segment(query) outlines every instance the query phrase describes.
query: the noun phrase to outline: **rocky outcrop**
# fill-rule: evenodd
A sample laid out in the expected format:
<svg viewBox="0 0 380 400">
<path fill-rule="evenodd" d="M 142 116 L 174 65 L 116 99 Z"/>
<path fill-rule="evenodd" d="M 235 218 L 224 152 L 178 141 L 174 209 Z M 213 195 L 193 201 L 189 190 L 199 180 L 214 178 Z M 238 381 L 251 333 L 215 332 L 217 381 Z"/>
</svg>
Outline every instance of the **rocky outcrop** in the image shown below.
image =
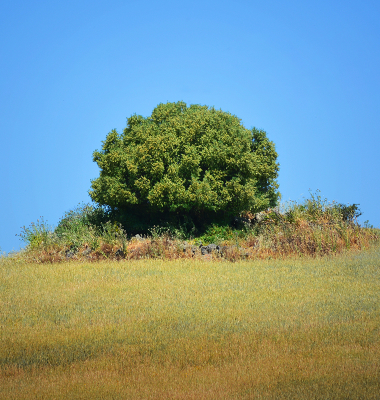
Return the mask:
<svg viewBox="0 0 380 400">
<path fill-rule="evenodd" d="M 248 256 L 248 253 L 238 246 L 234 245 L 226 245 L 220 246 L 213 243 L 206 245 L 201 244 L 198 246 L 190 245 L 185 241 L 181 246 L 183 252 L 191 252 L 192 256 L 198 255 L 203 256 L 209 255 L 213 254 L 222 257 L 229 257 L 233 255 Z"/>
<path fill-rule="evenodd" d="M 270 208 L 266 210 L 258 213 L 253 214 L 248 212 L 244 213 L 237 217 L 235 217 L 233 223 L 235 228 L 239 229 L 248 228 L 246 229 L 253 228 L 257 224 L 264 222 L 265 220 L 274 218 L 279 219 L 283 219 L 284 215 L 276 208 Z"/>
</svg>

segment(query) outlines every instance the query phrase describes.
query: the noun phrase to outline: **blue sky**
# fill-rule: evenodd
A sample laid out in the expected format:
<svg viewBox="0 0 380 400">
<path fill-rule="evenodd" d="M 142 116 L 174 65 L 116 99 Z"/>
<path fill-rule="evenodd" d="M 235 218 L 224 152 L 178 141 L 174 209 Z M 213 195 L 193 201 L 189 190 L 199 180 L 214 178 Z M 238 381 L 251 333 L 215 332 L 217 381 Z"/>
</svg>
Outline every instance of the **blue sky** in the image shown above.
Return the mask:
<svg viewBox="0 0 380 400">
<path fill-rule="evenodd" d="M 25 1 L 0 2 L 0 122 L 2 155 L 0 159 L 0 247 L 5 253 L 24 245 L 15 235 L 21 232 L 20 227 L 37 221 L 42 215 L 53 227 L 66 212 L 82 202 L 89 202 L 90 181 L 100 174 L 92 158 L 93 150 L 99 149 L 108 132 L 115 127 L 121 133 L 126 124 L 126 118 L 135 113 L 148 117 L 157 104 L 174 101 L 213 106 L 236 115 L 247 128 L 256 127 L 265 130 L 279 153 L 280 172 L 278 180 L 283 201 L 300 200 L 319 189 L 323 197 L 343 203 L 359 203 L 363 214 L 359 221 L 367 221 L 380 228 L 379 204 L 380 94 L 380 3 L 376 1 L 245 1 L 197 0 L 190 2 L 164 1 Z"/>
</svg>

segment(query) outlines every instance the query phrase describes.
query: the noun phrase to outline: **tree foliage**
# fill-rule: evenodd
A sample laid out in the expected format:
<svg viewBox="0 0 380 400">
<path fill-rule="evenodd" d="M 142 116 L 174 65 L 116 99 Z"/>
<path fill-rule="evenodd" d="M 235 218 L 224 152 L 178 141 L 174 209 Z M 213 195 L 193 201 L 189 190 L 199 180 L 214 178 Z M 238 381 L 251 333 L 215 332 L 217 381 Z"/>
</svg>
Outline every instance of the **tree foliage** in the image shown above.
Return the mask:
<svg viewBox="0 0 380 400">
<path fill-rule="evenodd" d="M 140 214 L 149 213 L 175 214 L 198 218 L 210 214 L 230 216 L 235 215 L 244 210 L 256 212 L 275 205 L 279 196 L 276 179 L 278 172 L 277 154 L 273 143 L 269 141 L 264 131 L 255 129 L 249 130 L 245 128 L 237 117 L 226 112 L 205 106 L 195 105 L 188 106 L 183 102 L 158 104 L 148 118 L 133 114 L 128 120 L 127 126 L 121 135 L 115 129 L 109 133 L 103 143 L 102 150 L 93 152 L 93 159 L 101 169 L 99 178 L 93 180 L 89 194 L 96 203 L 108 206 L 112 209 L 135 211 Z"/>
</svg>

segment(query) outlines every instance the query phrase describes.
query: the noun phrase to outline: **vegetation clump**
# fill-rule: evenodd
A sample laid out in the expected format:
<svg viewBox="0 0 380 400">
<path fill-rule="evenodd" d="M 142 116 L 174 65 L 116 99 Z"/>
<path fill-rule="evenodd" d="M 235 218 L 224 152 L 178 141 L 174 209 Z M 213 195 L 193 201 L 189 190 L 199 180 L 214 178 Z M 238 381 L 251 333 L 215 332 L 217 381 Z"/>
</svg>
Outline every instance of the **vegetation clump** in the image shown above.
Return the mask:
<svg viewBox="0 0 380 400">
<path fill-rule="evenodd" d="M 118 222 L 107 219 L 111 217 L 104 208 L 92 205 L 81 205 L 65 214 L 55 229 L 50 228 L 43 219 L 37 223 L 24 228 L 20 236 L 28 244 L 22 256 L 37 262 L 56 262 L 75 259 L 94 261 L 102 259 L 132 259 L 155 258 L 169 259 L 201 257 L 207 253 L 209 257 L 233 260 L 263 258 L 278 258 L 292 256 L 320 256 L 339 253 L 347 249 L 364 249 L 379 238 L 379 230 L 369 226 L 360 226 L 356 218 L 361 214 L 357 204 L 343 205 L 334 202 L 330 203 L 317 192 L 301 203 L 294 202 L 275 208 L 270 208 L 260 213 L 242 212 L 231 225 L 213 223 L 202 234 L 194 236 L 185 229 L 155 226 L 145 235 L 129 235 Z M 213 251 L 202 251 L 210 244 L 214 244 Z"/>
<path fill-rule="evenodd" d="M 344 205 L 322 199 L 318 192 L 301 203 L 293 202 L 280 206 L 277 179 L 279 166 L 274 145 L 262 130 L 245 128 L 235 115 L 208 107 L 177 102 L 158 105 L 149 117 L 131 115 L 122 135 L 113 130 L 107 136 L 100 151 L 94 151 L 93 158 L 100 168 L 100 176 L 92 181 L 89 193 L 94 203 L 81 205 L 65 214 L 54 230 L 42 219 L 23 228 L 20 236 L 28 244 L 22 255 L 35 262 L 56 262 L 75 259 L 95 261 L 101 259 L 182 258 L 203 256 L 233 260 L 273 257 L 302 256 L 319 256 L 341 252 L 345 249 L 363 249 L 379 237 L 379 230 L 368 225 L 360 226 L 356 219 L 361 215 L 358 204 Z"/>
</svg>

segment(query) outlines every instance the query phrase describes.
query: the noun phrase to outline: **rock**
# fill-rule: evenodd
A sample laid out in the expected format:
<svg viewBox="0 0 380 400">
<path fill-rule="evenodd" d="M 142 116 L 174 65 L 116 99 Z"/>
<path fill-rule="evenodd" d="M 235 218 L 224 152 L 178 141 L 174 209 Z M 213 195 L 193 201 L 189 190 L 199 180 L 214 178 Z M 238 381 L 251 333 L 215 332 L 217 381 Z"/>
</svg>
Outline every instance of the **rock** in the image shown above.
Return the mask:
<svg viewBox="0 0 380 400">
<path fill-rule="evenodd" d="M 215 253 L 219 253 L 220 251 L 220 247 L 215 244 L 210 244 L 206 246 L 203 246 L 202 243 L 198 246 L 190 245 L 186 242 L 180 245 L 180 247 L 184 253 L 190 250 L 193 256 L 194 255 L 200 251 L 201 255 L 205 255 Z"/>
<path fill-rule="evenodd" d="M 266 219 L 272 221 L 276 220 L 280 221 L 284 219 L 284 215 L 276 208 L 268 208 L 270 209 L 261 212 L 254 215 L 254 223 L 259 223 L 265 220 Z"/>
<path fill-rule="evenodd" d="M 214 244 L 210 244 L 207 246 L 206 247 L 208 251 L 208 253 L 217 252 L 219 252 L 219 246 L 218 246 Z"/>
<path fill-rule="evenodd" d="M 278 220 L 283 220 L 284 216 L 279 210 L 278 208 L 270 208 L 255 214 L 251 214 L 250 212 L 246 212 L 241 215 L 234 218 L 233 222 L 233 226 L 238 229 L 247 228 L 247 229 L 252 228 L 257 224 L 259 224 L 264 221 L 270 216 L 271 219 L 275 218 Z"/>
<path fill-rule="evenodd" d="M 70 249 L 68 249 L 67 251 L 66 249 L 65 256 L 66 254 L 66 259 L 70 259 L 71 258 L 75 255 L 75 251 Z"/>
<path fill-rule="evenodd" d="M 219 248 L 219 253 L 221 256 L 225 256 L 227 253 L 230 246 L 218 246 Z"/>
<path fill-rule="evenodd" d="M 123 250 L 122 249 L 118 249 L 115 253 L 115 256 L 118 258 L 125 258 L 125 254 Z"/>
<path fill-rule="evenodd" d="M 180 244 L 180 249 L 181 247 L 184 253 L 185 253 L 190 250 L 190 251 L 194 257 L 198 249 L 196 246 L 189 245 L 187 242 L 184 242 L 181 246 Z"/>
<path fill-rule="evenodd" d="M 207 248 L 206 246 L 202 246 L 200 247 L 201 253 L 201 255 L 205 255 L 209 253 Z"/>
<path fill-rule="evenodd" d="M 87 247 L 82 253 L 83 256 L 88 256 L 92 251 L 93 250 L 89 247 Z"/>
<path fill-rule="evenodd" d="M 267 212 L 263 211 L 262 212 L 255 214 L 254 219 L 254 221 L 255 223 L 259 223 L 263 221 L 267 214 Z"/>
<path fill-rule="evenodd" d="M 210 244 L 206 246 L 200 246 L 201 254 L 204 255 L 214 253 L 219 253 L 220 247 L 214 244 Z"/>
<path fill-rule="evenodd" d="M 220 255 L 223 257 L 225 257 L 234 253 L 240 253 L 241 249 L 239 246 L 235 245 L 230 245 L 228 246 L 221 246 L 219 250 Z"/>
<path fill-rule="evenodd" d="M 248 218 L 242 217 L 235 217 L 233 221 L 233 225 L 236 229 L 251 228 L 253 225 L 252 221 Z"/>
</svg>

